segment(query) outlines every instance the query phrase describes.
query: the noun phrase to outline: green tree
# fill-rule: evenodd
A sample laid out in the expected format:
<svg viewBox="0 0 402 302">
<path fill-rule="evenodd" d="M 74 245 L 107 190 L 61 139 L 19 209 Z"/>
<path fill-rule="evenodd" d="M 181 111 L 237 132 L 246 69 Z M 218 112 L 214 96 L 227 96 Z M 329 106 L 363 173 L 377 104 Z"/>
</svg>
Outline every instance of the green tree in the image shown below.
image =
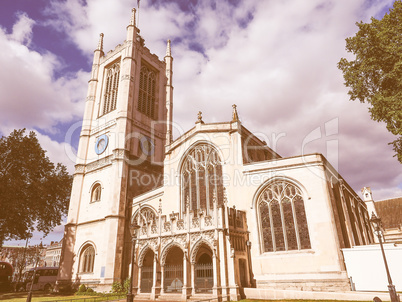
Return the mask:
<svg viewBox="0 0 402 302">
<path fill-rule="evenodd" d="M 0 248 L 5 239 L 25 239 L 36 229 L 43 232 L 47 235 L 53 228 L 61 223 L 62 218 L 67 212 L 69 200 L 72 178 L 67 172 L 66 167 L 60 163 L 56 165 L 51 162 L 38 142 L 35 132 L 31 131 L 27 136 L 24 129 L 14 131 L 7 137 L 0 138 Z"/>
<path fill-rule="evenodd" d="M 338 64 L 338 68 L 342 70 L 345 81 L 345 85 L 350 88 L 348 93 L 351 100 L 358 100 L 361 102 L 366 102 L 370 104 L 369 111 L 373 120 L 385 122 L 388 131 L 398 137 L 391 143 L 398 159 L 402 164 L 402 67 L 402 1 L 395 1 L 393 6 L 383 18 L 379 20 L 373 17 L 370 23 L 357 22 L 358 30 L 355 36 L 346 39 L 346 50 L 355 55 L 355 59 L 350 61 L 343 57 Z"/>
<path fill-rule="evenodd" d="M 17 281 L 21 281 L 23 271 L 28 265 L 34 266 L 38 253 L 38 247 L 32 246 L 26 246 L 25 248 L 19 247 L 4 247 L 0 248 L 0 258 L 8 262 L 12 265 L 14 269 L 14 273 L 17 277 Z"/>
</svg>

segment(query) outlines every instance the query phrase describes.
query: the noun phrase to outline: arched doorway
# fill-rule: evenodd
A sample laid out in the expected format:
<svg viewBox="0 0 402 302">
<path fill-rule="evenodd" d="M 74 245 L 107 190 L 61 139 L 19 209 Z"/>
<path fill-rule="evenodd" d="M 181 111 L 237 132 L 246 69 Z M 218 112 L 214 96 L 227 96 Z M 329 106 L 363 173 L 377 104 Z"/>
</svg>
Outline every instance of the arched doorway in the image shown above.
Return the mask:
<svg viewBox="0 0 402 302">
<path fill-rule="evenodd" d="M 150 249 L 148 249 L 143 260 L 143 264 L 141 268 L 140 292 L 144 293 L 150 293 L 152 289 L 153 283 L 153 268 L 154 252 Z"/>
<path fill-rule="evenodd" d="M 181 293 L 183 285 L 183 257 L 184 255 L 182 250 L 179 247 L 175 246 L 170 249 L 166 258 L 164 269 L 164 292 L 169 293 Z"/>
<path fill-rule="evenodd" d="M 204 245 L 199 248 L 196 258 L 195 271 L 195 293 L 212 293 L 213 283 L 213 272 L 212 251 L 206 246 Z"/>
</svg>

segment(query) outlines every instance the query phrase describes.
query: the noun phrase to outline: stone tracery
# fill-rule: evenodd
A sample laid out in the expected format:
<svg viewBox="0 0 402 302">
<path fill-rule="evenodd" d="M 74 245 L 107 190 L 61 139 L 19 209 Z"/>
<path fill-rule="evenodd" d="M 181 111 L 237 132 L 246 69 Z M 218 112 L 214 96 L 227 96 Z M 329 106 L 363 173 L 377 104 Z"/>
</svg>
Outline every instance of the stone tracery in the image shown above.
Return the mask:
<svg viewBox="0 0 402 302">
<path fill-rule="evenodd" d="M 146 255 L 148 251 L 149 250 L 150 250 L 155 254 L 153 255 L 157 255 L 157 254 L 154 249 L 153 249 L 151 245 L 147 244 L 146 244 L 139 253 L 138 262 L 138 266 L 141 267 L 143 266 L 143 262 Z"/>
<path fill-rule="evenodd" d="M 287 181 L 277 181 L 267 186 L 260 195 L 257 201 L 260 222 L 262 246 L 262 252 L 281 251 L 289 250 L 306 249 L 310 248 L 310 241 L 304 204 L 301 190 L 293 184 Z"/>
<path fill-rule="evenodd" d="M 212 244 L 207 240 L 203 237 L 200 237 L 193 245 L 191 250 L 190 253 L 190 262 L 195 264 L 198 251 L 202 245 L 204 245 L 208 246 L 211 250 L 211 251 L 213 254 L 215 250 Z"/>
<path fill-rule="evenodd" d="M 156 211 L 152 208 L 148 206 L 147 206 L 140 208 L 140 211 L 135 214 L 132 220 L 138 222 L 136 223 L 142 227 L 153 226 L 155 226 L 156 225 L 157 217 Z"/>
<path fill-rule="evenodd" d="M 178 247 L 180 249 L 184 252 L 184 247 L 176 241 L 173 241 L 173 239 L 170 243 L 165 246 L 161 253 L 161 260 L 160 262 L 161 266 L 164 266 L 166 262 L 166 259 L 169 253 L 170 249 L 174 247 Z"/>
<path fill-rule="evenodd" d="M 223 198 L 222 169 L 222 163 L 217 151 L 212 145 L 205 143 L 201 143 L 193 147 L 188 153 L 182 164 L 181 172 L 182 212 L 186 211 L 185 201 L 189 202 L 190 211 L 195 211 L 206 210 L 207 214 L 213 207 L 214 197 L 214 192 L 217 196 L 218 204 L 223 204 Z"/>
</svg>

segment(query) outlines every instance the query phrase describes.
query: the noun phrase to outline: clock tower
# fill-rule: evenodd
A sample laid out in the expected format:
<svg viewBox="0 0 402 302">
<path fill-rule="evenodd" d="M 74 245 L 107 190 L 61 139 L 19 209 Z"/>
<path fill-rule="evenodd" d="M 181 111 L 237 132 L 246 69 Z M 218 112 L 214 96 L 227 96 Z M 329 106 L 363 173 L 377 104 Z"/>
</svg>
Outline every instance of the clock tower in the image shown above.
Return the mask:
<svg viewBox="0 0 402 302">
<path fill-rule="evenodd" d="M 163 162 L 165 145 L 171 144 L 172 134 L 171 127 L 173 102 L 172 97 L 172 60 L 169 40 L 163 62 L 146 47 L 135 21 L 135 9 L 133 9 L 130 23 L 127 27 L 127 39 L 106 54 L 103 51 L 103 34 L 100 35 L 99 43 L 94 55 L 77 155 L 67 223 L 65 227 L 64 243 L 57 285 L 61 289 L 75 282 L 96 286 L 100 291 L 109 290 L 113 281 L 122 281 L 128 277 L 131 243 L 129 228 L 131 213 L 131 202 L 134 197 L 162 185 L 163 179 Z"/>
</svg>

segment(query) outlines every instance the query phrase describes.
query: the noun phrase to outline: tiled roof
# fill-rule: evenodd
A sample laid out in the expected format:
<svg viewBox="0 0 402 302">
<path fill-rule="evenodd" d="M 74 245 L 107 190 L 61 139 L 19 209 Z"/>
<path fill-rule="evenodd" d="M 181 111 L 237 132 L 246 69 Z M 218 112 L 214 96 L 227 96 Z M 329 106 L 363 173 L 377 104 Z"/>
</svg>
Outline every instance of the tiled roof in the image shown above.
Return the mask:
<svg viewBox="0 0 402 302">
<path fill-rule="evenodd" d="M 394 228 L 399 227 L 402 223 L 402 196 L 397 198 L 388 199 L 375 202 L 375 205 L 378 216 L 381 218 L 384 228 Z"/>
</svg>

